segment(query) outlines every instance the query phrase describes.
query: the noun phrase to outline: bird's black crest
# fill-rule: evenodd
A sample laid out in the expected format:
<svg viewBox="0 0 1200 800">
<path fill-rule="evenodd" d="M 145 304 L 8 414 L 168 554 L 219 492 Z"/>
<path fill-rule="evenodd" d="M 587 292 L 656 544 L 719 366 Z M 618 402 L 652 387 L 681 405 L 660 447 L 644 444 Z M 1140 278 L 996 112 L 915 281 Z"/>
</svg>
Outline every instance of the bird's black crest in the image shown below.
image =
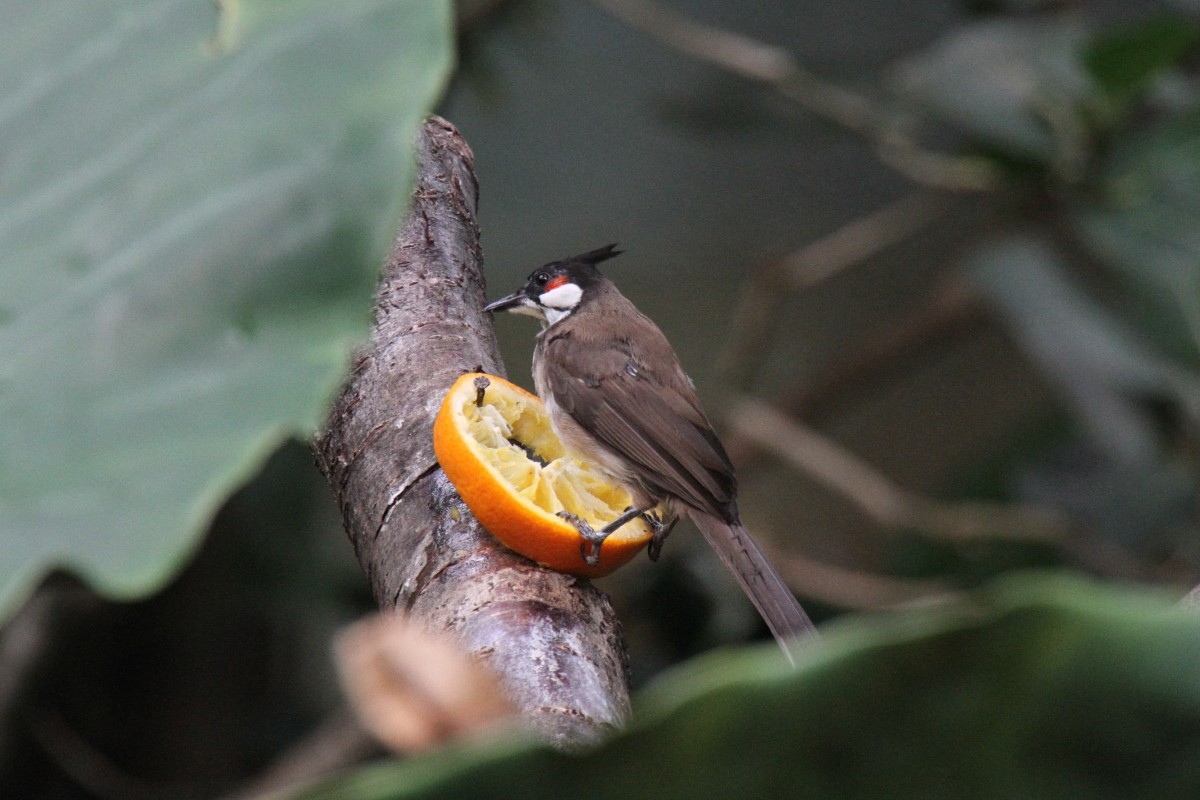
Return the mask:
<svg viewBox="0 0 1200 800">
<path fill-rule="evenodd" d="M 575 261 L 587 263 L 593 266 L 599 263 L 620 255 L 623 251 L 617 249 L 618 243 L 613 243 L 589 252 L 567 259 L 567 261 Z"/>
</svg>

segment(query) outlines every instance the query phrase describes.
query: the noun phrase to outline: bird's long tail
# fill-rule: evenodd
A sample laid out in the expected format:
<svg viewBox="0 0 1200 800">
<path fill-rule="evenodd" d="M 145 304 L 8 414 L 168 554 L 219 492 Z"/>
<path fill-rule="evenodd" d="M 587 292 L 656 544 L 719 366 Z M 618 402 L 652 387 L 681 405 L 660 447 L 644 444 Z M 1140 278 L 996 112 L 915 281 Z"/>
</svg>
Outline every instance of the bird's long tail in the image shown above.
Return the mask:
<svg viewBox="0 0 1200 800">
<path fill-rule="evenodd" d="M 817 636 L 815 627 L 786 584 L 746 529 L 739 524 L 730 524 L 714 516 L 691 510 L 690 515 L 716 553 L 733 574 L 745 593 L 757 609 L 790 661 L 794 662 L 795 647 L 802 636 Z"/>
</svg>

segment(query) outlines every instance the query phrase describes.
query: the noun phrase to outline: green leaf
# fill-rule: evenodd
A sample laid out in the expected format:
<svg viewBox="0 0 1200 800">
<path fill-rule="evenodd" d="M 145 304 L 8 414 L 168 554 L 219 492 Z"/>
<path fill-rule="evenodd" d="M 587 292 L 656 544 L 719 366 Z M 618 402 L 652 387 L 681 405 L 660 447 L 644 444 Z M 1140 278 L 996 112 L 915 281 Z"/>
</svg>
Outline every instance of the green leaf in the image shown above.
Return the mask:
<svg viewBox="0 0 1200 800">
<path fill-rule="evenodd" d="M 412 180 L 411 140 L 446 79 L 451 60 L 451 18 L 447 0 L 224 0 L 33 0 L 6 3 L 0 13 L 7 46 L 0 48 L 0 558 L 0 612 L 54 565 L 78 571 L 105 592 L 124 597 L 154 589 L 180 565 L 225 496 L 252 475 L 281 440 L 311 434 L 344 373 L 350 345 L 366 332 L 370 293 Z"/>
<path fill-rule="evenodd" d="M 1163 14 L 1099 36 L 1089 44 L 1084 53 L 1084 63 L 1097 83 L 1116 105 L 1121 106 L 1129 103 L 1150 84 L 1153 79 L 1171 67 L 1176 65 L 1200 43 L 1200 25 L 1180 14 Z"/>
<path fill-rule="evenodd" d="M 622 800 L 669 797 L 752 798 L 1050 798 L 1073 797 L 1169 800 L 1193 797 L 1200 778 L 1200 684 L 1194 677 L 1200 658 L 1200 618 L 1138 591 L 1103 588 L 1071 578 L 1022 578 L 1010 580 L 957 606 L 858 619 L 834 626 L 797 671 L 789 670 L 773 650 L 718 654 L 666 676 L 641 699 L 635 725 L 584 756 L 566 756 L 521 741 L 454 747 L 425 758 L 364 768 L 300 795 L 307 800 L 378 800 L 511 797 L 532 800 L 568 797 Z"/>
</svg>

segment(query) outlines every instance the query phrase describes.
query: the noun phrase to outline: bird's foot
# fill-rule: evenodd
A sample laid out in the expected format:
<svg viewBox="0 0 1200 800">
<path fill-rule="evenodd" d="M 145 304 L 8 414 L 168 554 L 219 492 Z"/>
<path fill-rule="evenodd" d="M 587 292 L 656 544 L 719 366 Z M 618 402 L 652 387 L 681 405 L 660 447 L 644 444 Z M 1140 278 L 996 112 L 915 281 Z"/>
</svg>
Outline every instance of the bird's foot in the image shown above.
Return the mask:
<svg viewBox="0 0 1200 800">
<path fill-rule="evenodd" d="M 651 517 L 650 513 L 634 507 L 629 507 L 618 517 L 597 531 L 585 519 L 564 510 L 557 513 L 558 516 L 570 522 L 575 526 L 583 540 L 581 544 L 581 555 L 587 564 L 594 567 L 598 562 L 602 544 L 612 533 L 635 518 L 641 516 L 650 524 L 653 532 L 651 547 L 654 548 L 654 540 L 659 539 L 654 558 L 674 523 L 674 519 L 664 528 L 662 521 Z"/>
<path fill-rule="evenodd" d="M 607 526 L 598 531 L 594 529 L 586 520 L 579 516 L 566 511 L 559 511 L 556 515 L 572 524 L 577 530 L 583 540 L 580 549 L 582 558 L 590 566 L 595 566 L 599 561 L 602 544 L 611 533 Z"/>
<path fill-rule="evenodd" d="M 673 516 L 669 519 L 665 519 L 657 514 L 645 511 L 642 516 L 652 530 L 652 537 L 647 552 L 651 561 L 657 561 L 661 553 L 662 548 L 668 536 L 678 520 L 678 517 Z"/>
</svg>

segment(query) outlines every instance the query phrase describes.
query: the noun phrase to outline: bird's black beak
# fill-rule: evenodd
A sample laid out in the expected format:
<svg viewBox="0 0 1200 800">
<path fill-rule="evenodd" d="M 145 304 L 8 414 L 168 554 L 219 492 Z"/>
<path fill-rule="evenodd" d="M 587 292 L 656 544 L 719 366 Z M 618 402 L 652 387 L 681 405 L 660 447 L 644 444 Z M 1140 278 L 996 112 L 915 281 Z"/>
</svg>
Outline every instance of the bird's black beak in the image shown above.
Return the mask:
<svg viewBox="0 0 1200 800">
<path fill-rule="evenodd" d="M 529 297 L 523 289 L 506 296 L 498 299 L 486 305 L 484 309 L 485 312 L 494 312 L 514 310 L 529 304 Z"/>
</svg>

